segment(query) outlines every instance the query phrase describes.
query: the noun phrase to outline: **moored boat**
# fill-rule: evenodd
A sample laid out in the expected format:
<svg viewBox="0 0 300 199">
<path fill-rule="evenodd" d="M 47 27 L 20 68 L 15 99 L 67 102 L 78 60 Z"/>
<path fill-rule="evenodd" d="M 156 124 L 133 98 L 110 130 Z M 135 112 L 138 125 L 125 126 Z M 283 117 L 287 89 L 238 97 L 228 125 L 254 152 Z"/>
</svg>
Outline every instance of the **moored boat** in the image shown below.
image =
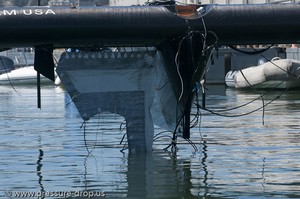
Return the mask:
<svg viewBox="0 0 300 199">
<path fill-rule="evenodd" d="M 300 72 L 300 61 L 292 59 L 282 59 L 275 57 L 270 61 L 263 63 L 259 65 L 250 67 L 240 70 L 235 70 L 237 71 L 232 70 L 227 73 L 225 77 L 225 82 L 228 87 L 237 88 L 247 88 L 251 87 L 260 88 L 282 88 L 280 89 L 289 88 L 295 88 L 300 87 L 300 78 L 299 80 Z"/>
<path fill-rule="evenodd" d="M 37 73 L 33 66 L 26 66 L 28 67 L 24 67 L 16 69 L 6 73 L 1 74 L 0 77 L 0 85 L 6 85 L 13 84 L 11 85 L 20 84 L 36 84 L 37 80 Z M 50 83 L 51 81 L 43 76 L 41 74 L 41 82 L 45 83 L 49 82 Z"/>
</svg>

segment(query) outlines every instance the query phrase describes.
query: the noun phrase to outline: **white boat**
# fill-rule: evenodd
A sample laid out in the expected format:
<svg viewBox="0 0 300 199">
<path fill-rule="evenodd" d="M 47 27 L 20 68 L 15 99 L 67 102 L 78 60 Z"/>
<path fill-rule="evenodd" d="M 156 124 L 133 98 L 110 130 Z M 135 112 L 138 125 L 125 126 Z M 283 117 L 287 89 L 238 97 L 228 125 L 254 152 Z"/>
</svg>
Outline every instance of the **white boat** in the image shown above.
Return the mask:
<svg viewBox="0 0 300 199">
<path fill-rule="evenodd" d="M 11 85 L 22 84 L 36 84 L 37 82 L 37 73 L 33 66 L 27 66 L 25 67 L 19 68 L 11 71 L 7 73 L 4 73 L 0 75 L 0 85 L 6 85 L 13 84 Z M 41 74 L 41 83 L 50 83 L 51 81 L 43 76 Z"/>
<path fill-rule="evenodd" d="M 30 48 L 14 48 L 0 53 L 1 62 L 0 63 L 0 85 L 8 85 L 13 84 L 11 85 L 22 84 L 36 84 L 37 82 L 37 73 L 35 69 L 34 68 L 34 58 L 35 54 L 34 49 Z M 42 75 L 40 77 L 41 83 L 45 84 L 46 83 L 51 83 L 51 81 Z"/>
<path fill-rule="evenodd" d="M 225 78 L 226 86 L 234 88 L 247 88 L 251 87 L 260 88 L 270 88 L 268 89 L 277 88 L 295 88 L 300 87 L 300 78 L 299 80 L 300 72 L 300 61 L 292 59 L 283 59 L 276 57 L 270 61 L 263 63 L 259 65 L 250 67 L 240 70 L 230 71 L 226 74 Z"/>
</svg>

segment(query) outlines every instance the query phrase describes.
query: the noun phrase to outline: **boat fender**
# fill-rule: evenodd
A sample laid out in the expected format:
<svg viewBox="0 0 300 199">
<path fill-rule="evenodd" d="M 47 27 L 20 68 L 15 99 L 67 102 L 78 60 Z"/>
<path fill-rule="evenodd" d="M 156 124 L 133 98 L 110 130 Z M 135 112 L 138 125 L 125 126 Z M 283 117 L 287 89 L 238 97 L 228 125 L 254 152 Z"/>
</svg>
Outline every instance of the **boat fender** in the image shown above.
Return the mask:
<svg viewBox="0 0 300 199">
<path fill-rule="evenodd" d="M 225 82 L 228 87 L 234 88 L 235 86 L 235 76 L 237 71 L 230 71 L 226 74 L 225 78 Z"/>
</svg>

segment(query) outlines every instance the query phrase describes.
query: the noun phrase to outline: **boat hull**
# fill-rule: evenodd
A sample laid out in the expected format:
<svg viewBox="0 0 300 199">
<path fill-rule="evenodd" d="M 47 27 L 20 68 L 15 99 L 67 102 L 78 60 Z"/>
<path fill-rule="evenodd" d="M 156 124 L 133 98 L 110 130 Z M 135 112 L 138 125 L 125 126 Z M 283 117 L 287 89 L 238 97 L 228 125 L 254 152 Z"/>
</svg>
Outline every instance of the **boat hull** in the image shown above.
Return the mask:
<svg viewBox="0 0 300 199">
<path fill-rule="evenodd" d="M 30 67 L 24 67 L 10 71 L 11 72 L 1 74 L 0 77 L 0 85 L 17 85 L 32 84 L 36 84 L 37 82 L 37 72 L 35 71 L 33 66 L 28 66 Z M 41 83 L 51 83 L 51 80 L 43 76 L 41 76 Z"/>
<path fill-rule="evenodd" d="M 280 89 L 291 88 L 296 88 L 300 87 L 300 82 L 299 78 L 300 72 L 300 61 L 296 60 L 288 59 L 277 59 L 276 59 L 266 63 L 256 66 L 250 67 L 237 71 L 230 71 L 226 74 L 225 79 L 226 85 L 229 87 L 240 88 L 238 89 L 245 88 L 251 88 L 272 89 L 276 88 Z"/>
<path fill-rule="evenodd" d="M 0 24 L 6 28 L 0 31 L 0 48 L 24 47 L 47 45 L 51 45 L 55 48 L 98 46 L 141 46 L 158 45 L 167 40 L 176 38 L 180 35 L 185 34 L 187 30 L 207 31 L 210 42 L 215 42 L 216 36 L 218 39 L 218 44 L 251 44 L 256 43 L 260 44 L 265 43 L 292 43 L 299 41 L 300 29 L 300 5 L 297 3 L 294 4 L 226 5 L 202 5 L 194 6 L 192 12 L 187 15 L 181 14 L 179 6 L 126 6 L 120 7 L 114 6 L 108 7 L 104 6 L 94 7 L 20 7 L 0 7 Z"/>
</svg>

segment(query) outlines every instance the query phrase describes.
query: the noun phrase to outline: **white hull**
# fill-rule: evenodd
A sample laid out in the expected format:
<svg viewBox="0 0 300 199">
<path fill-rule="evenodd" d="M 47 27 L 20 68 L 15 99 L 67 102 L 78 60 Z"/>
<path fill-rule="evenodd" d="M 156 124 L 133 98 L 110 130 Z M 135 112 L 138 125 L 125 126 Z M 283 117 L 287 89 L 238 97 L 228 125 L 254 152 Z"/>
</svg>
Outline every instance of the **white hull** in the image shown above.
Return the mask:
<svg viewBox="0 0 300 199">
<path fill-rule="evenodd" d="M 12 85 L 19 84 L 36 84 L 37 82 L 37 72 L 35 71 L 33 66 L 28 66 L 30 67 L 25 67 L 13 70 L 13 71 L 6 73 L 0 75 L 0 85 L 7 85 L 14 84 Z M 50 83 L 50 80 L 41 75 L 41 82 L 46 83 Z"/>
</svg>

